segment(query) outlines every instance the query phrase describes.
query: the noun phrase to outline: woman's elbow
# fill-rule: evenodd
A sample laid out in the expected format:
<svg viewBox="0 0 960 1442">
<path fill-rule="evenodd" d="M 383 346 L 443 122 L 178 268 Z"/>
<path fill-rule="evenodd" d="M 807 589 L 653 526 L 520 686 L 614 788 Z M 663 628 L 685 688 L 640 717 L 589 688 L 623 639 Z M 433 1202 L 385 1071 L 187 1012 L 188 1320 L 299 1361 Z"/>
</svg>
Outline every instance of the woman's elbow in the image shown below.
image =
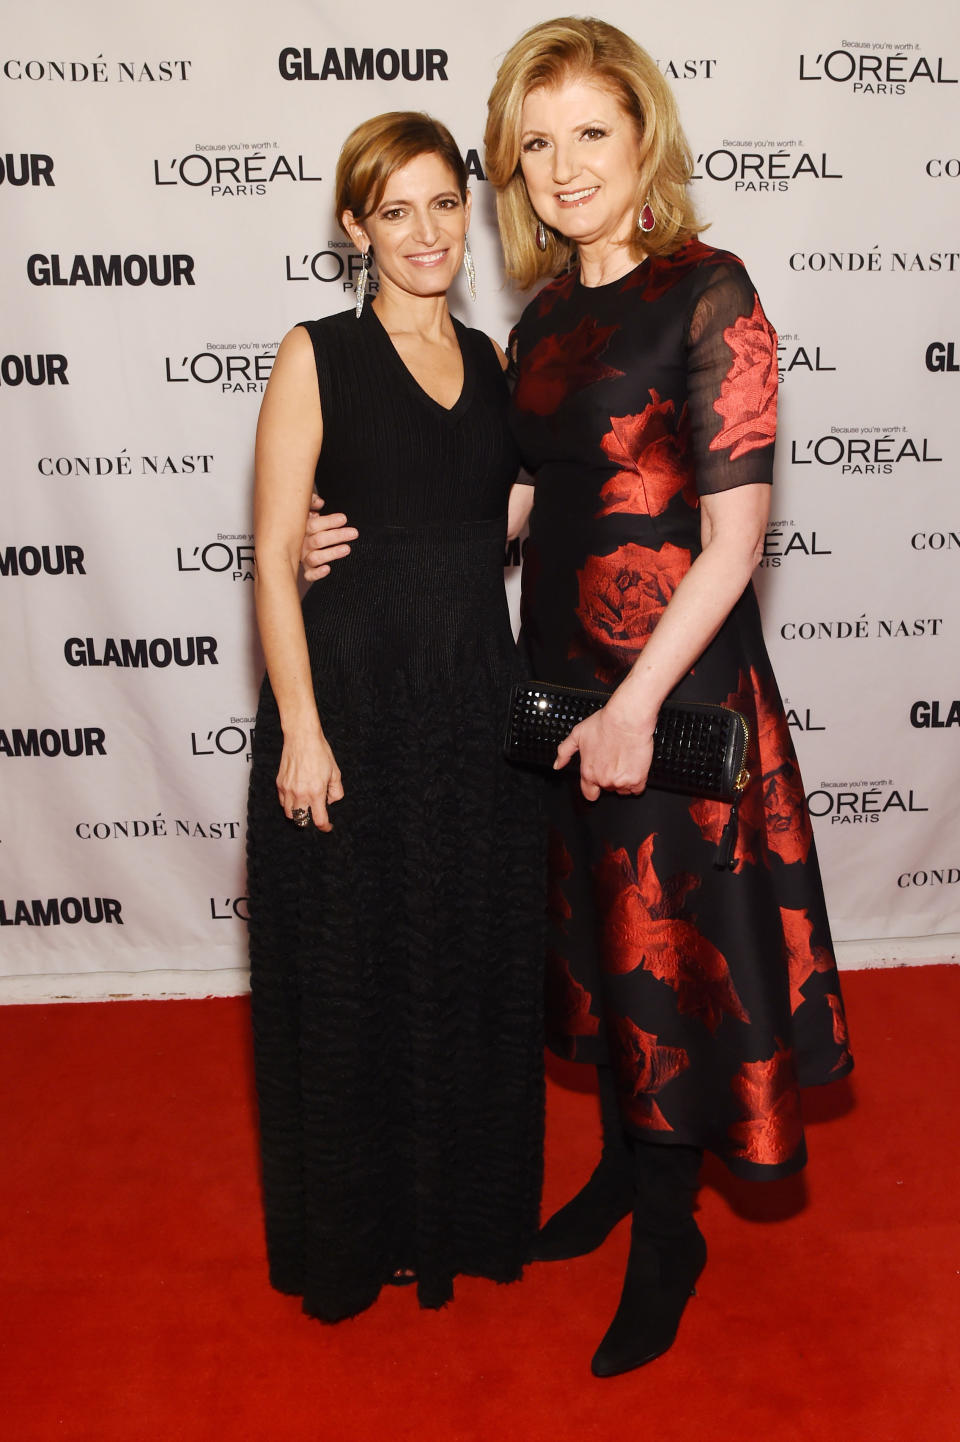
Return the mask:
<svg viewBox="0 0 960 1442">
<path fill-rule="evenodd" d="M 254 543 L 254 573 L 255 587 L 260 588 L 283 582 L 292 576 L 295 582 L 298 576 L 300 559 L 299 548 Z"/>
</svg>

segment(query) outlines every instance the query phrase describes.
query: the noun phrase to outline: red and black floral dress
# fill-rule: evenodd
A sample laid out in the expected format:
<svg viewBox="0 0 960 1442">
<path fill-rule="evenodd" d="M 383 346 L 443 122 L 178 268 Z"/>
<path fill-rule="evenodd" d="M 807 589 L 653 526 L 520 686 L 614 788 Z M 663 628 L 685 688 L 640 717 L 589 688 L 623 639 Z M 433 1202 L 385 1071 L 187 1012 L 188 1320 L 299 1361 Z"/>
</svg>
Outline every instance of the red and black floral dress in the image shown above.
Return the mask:
<svg viewBox="0 0 960 1442">
<path fill-rule="evenodd" d="M 547 1009 L 549 1044 L 564 1057 L 613 1063 L 627 1128 L 648 1139 L 707 1147 L 740 1176 L 771 1177 L 798 1170 L 806 1158 L 797 1087 L 841 1078 L 853 1065 L 809 816 L 787 721 L 764 643 L 755 591 L 749 585 L 718 634 L 673 692 L 673 698 L 726 703 L 742 711 L 750 724 L 750 784 L 742 797 L 733 869 L 714 864 L 729 806 L 650 789 L 637 798 L 605 793 L 593 804 L 582 800 L 575 766 L 550 780 L 552 818 Z M 511 339 L 517 368 L 512 425 L 537 491 L 523 573 L 522 642 L 532 676 L 543 681 L 613 690 L 636 659 L 700 547 L 699 496 L 772 479 L 777 387 L 776 338 L 741 261 L 694 239 L 667 258 L 649 258 L 616 282 L 587 289 L 575 271 L 549 284 L 526 309 Z"/>
</svg>

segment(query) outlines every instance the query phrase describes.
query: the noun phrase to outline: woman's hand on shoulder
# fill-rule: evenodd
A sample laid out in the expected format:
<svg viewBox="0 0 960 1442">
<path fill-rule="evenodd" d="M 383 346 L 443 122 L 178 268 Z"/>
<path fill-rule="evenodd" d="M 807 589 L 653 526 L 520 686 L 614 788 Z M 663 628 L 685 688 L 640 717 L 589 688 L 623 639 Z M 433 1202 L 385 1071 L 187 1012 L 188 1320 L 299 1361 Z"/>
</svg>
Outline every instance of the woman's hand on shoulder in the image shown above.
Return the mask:
<svg viewBox="0 0 960 1442">
<path fill-rule="evenodd" d="M 314 826 L 327 833 L 332 829 L 327 807 L 344 797 L 341 774 L 331 749 L 321 730 L 285 739 L 276 782 L 279 801 L 287 817 L 292 820 L 294 811 L 309 808 Z"/>
<path fill-rule="evenodd" d="M 518 480 L 511 488 L 508 500 L 507 536 L 509 540 L 515 539 L 525 527 L 533 510 L 535 493 L 533 480 L 528 478 Z M 526 474 L 521 471 L 521 478 Z"/>
<path fill-rule="evenodd" d="M 327 513 L 323 512 L 324 500 L 314 493 L 311 497 L 301 554 L 301 562 L 305 578 L 312 583 L 329 575 L 332 563 L 348 555 L 351 549 L 350 542 L 358 538 L 357 528 L 348 525 L 346 514 L 337 512 Z"/>
<path fill-rule="evenodd" d="M 580 758 L 580 786 L 586 800 L 596 801 L 602 791 L 612 791 L 622 795 L 640 795 L 645 789 L 653 752 L 653 727 L 639 725 L 613 696 L 604 707 L 576 726 L 559 746 L 554 769 L 563 769 L 577 753 Z"/>
</svg>

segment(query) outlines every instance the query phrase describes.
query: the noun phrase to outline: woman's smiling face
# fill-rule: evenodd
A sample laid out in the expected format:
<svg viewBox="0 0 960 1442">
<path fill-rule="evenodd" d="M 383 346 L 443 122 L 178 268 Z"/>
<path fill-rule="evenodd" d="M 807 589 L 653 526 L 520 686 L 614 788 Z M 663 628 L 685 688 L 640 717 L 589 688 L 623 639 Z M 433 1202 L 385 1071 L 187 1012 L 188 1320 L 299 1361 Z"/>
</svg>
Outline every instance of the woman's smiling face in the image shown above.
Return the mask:
<svg viewBox="0 0 960 1442">
<path fill-rule="evenodd" d="M 534 211 L 547 225 L 582 246 L 605 241 L 623 241 L 633 236 L 639 199 L 637 191 L 642 151 L 635 124 L 610 90 L 581 76 L 553 86 L 533 89 L 525 96 L 521 114 L 520 164 Z"/>
<path fill-rule="evenodd" d="M 379 205 L 359 223 L 348 211 L 344 218 L 352 238 L 362 249 L 365 238 L 373 245 L 380 279 L 414 295 L 438 295 L 447 291 L 461 264 L 470 209 L 470 195 L 462 199 L 454 175 L 442 157 L 435 153 L 423 153 L 390 175 Z"/>
</svg>

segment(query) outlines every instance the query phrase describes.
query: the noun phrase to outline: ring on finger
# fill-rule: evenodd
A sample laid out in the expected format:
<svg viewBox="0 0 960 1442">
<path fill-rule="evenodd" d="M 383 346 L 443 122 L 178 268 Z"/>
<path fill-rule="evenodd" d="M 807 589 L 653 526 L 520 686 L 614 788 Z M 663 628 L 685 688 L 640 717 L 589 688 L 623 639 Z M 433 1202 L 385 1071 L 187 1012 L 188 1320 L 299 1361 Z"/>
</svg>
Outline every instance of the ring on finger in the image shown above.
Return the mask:
<svg viewBox="0 0 960 1442">
<path fill-rule="evenodd" d="M 306 827 L 310 824 L 311 816 L 309 808 L 294 808 L 291 813 L 291 819 L 296 826 L 300 828 Z"/>
</svg>

